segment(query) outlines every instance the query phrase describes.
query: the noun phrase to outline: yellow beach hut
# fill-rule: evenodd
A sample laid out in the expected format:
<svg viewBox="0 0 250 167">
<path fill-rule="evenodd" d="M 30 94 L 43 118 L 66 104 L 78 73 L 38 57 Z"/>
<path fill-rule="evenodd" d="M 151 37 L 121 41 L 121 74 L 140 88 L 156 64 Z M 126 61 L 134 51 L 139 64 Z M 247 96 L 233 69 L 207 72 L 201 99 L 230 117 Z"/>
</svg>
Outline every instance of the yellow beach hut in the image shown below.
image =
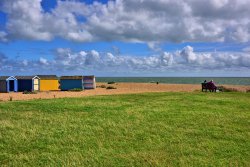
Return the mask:
<svg viewBox="0 0 250 167">
<path fill-rule="evenodd" d="M 37 75 L 40 79 L 40 91 L 55 91 L 59 90 L 59 84 L 58 77 L 55 75 Z"/>
</svg>

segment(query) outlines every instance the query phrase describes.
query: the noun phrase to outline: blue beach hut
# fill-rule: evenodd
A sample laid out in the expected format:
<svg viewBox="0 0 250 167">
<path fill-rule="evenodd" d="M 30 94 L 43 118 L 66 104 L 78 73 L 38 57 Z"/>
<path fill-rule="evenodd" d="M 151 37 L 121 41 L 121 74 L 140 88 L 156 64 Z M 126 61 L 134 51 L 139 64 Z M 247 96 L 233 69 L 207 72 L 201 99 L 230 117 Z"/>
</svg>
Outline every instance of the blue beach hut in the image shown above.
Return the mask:
<svg viewBox="0 0 250 167">
<path fill-rule="evenodd" d="M 62 91 L 66 91 L 74 89 L 81 89 L 85 88 L 83 86 L 83 76 L 61 76 L 60 79 L 60 87 Z"/>
<path fill-rule="evenodd" d="M 18 88 L 18 83 L 16 78 L 12 76 L 0 76 L 0 92 L 6 93 L 11 92 L 17 92 Z"/>
<path fill-rule="evenodd" d="M 28 91 L 39 91 L 39 82 L 40 78 L 37 76 L 16 76 L 16 78 L 18 82 L 18 90 L 19 92 Z"/>
</svg>

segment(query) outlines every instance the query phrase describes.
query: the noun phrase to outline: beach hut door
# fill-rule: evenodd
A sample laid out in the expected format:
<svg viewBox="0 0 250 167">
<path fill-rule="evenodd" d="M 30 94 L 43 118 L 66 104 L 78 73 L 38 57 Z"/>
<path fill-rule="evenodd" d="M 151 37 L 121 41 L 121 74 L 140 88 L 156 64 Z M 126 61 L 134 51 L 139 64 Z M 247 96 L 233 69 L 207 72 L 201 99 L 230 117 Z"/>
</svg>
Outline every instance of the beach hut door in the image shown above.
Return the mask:
<svg viewBox="0 0 250 167">
<path fill-rule="evenodd" d="M 15 91 L 15 87 L 14 80 L 9 80 L 9 91 L 11 92 Z"/>
<path fill-rule="evenodd" d="M 38 79 L 34 79 L 34 91 L 38 91 L 39 89 L 39 80 Z"/>
</svg>

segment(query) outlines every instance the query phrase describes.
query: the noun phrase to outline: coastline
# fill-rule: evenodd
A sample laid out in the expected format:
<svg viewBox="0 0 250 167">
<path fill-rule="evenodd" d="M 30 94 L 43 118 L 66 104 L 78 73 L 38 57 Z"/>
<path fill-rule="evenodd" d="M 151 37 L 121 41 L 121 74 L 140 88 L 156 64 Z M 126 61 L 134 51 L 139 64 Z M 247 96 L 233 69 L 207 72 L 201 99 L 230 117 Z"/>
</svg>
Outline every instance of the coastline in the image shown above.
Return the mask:
<svg viewBox="0 0 250 167">
<path fill-rule="evenodd" d="M 88 96 L 105 95 L 127 94 L 141 93 L 154 92 L 197 92 L 201 91 L 201 85 L 199 84 L 168 84 L 162 83 L 158 84 L 154 83 L 120 83 L 110 84 L 99 82 L 97 84 L 97 88 L 95 89 L 90 90 L 86 90 L 79 92 L 61 91 L 57 91 L 39 92 L 36 94 L 23 94 L 22 92 L 14 93 L 0 93 L 0 101 L 9 101 L 11 97 L 13 101 L 18 100 L 45 99 L 61 98 L 68 97 L 84 97 Z M 239 91 L 240 92 L 246 92 L 246 90 L 250 90 L 250 86 L 238 85 L 222 85 L 225 87 L 235 89 Z M 101 85 L 105 85 L 105 87 L 111 86 L 116 88 L 117 89 L 112 89 L 100 88 Z M 221 85 L 216 85 L 219 86 L 223 86 Z"/>
</svg>

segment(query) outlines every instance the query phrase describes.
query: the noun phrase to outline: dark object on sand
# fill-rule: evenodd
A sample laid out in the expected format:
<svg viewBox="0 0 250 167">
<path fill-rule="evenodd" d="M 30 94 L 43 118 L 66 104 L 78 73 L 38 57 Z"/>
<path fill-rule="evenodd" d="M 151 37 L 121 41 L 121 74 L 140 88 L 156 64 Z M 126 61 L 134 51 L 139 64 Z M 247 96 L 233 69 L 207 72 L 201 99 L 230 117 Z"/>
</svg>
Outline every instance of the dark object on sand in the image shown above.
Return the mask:
<svg viewBox="0 0 250 167">
<path fill-rule="evenodd" d="M 205 91 L 209 90 L 211 92 L 216 92 L 217 88 L 213 82 L 214 81 L 206 82 L 205 83 L 206 80 L 204 82 L 204 83 L 201 83 L 202 87 L 202 93 L 205 89 Z"/>
<path fill-rule="evenodd" d="M 101 86 L 96 86 L 99 88 L 106 88 L 106 85 L 99 85 Z"/>
<path fill-rule="evenodd" d="M 115 82 L 113 81 L 109 82 L 106 84 L 115 84 Z"/>
<path fill-rule="evenodd" d="M 113 86 L 109 86 L 105 89 L 117 89 L 117 88 Z"/>
<path fill-rule="evenodd" d="M 37 94 L 37 92 L 35 91 L 25 91 L 27 90 L 23 91 L 23 94 Z"/>
</svg>

